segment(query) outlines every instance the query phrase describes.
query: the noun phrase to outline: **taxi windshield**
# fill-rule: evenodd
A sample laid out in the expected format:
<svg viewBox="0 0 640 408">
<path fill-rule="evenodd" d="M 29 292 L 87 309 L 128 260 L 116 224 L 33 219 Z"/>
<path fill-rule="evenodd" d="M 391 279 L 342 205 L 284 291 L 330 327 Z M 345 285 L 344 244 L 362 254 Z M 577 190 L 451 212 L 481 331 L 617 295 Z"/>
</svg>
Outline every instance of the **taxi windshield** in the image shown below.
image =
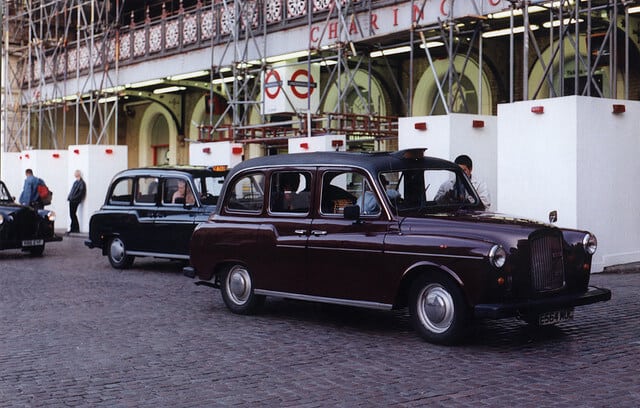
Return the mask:
<svg viewBox="0 0 640 408">
<path fill-rule="evenodd" d="M 13 202 L 13 198 L 11 196 L 8 190 L 4 184 L 0 182 L 0 201 L 7 202 Z"/>
</svg>

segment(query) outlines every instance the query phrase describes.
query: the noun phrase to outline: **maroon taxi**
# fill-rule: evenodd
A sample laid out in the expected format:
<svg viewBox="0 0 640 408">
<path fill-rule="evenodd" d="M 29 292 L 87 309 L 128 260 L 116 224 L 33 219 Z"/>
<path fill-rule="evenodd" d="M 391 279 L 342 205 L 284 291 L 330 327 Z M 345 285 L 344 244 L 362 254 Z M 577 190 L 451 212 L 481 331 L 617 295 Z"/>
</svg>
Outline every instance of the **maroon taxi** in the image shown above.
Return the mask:
<svg viewBox="0 0 640 408">
<path fill-rule="evenodd" d="M 220 288 L 224 302 L 233 313 L 247 314 L 257 311 L 267 295 L 279 297 L 379 309 L 408 308 L 415 330 L 431 343 L 452 343 L 462 338 L 471 319 L 518 317 L 534 325 L 554 324 L 572 318 L 574 307 L 609 300 L 612 294 L 608 289 L 589 286 L 591 263 L 597 244 L 595 236 L 585 231 L 562 229 L 552 225 L 487 212 L 469 180 L 458 166 L 448 161 L 424 156 L 424 148 L 389 153 L 306 153 L 264 157 L 245 161 L 233 169 L 226 179 L 217 208 L 208 221 L 195 227 L 190 246 L 190 266 L 185 268 L 185 275 L 201 279 L 196 283 Z M 449 186 L 444 195 L 442 186 Z"/>
</svg>

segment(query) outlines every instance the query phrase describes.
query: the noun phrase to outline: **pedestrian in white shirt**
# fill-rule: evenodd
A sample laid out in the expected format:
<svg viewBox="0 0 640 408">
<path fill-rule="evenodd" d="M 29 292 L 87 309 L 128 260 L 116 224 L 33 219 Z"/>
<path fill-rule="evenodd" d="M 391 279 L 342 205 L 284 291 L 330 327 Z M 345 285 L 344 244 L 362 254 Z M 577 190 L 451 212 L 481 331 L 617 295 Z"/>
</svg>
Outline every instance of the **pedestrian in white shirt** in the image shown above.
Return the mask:
<svg viewBox="0 0 640 408">
<path fill-rule="evenodd" d="M 473 186 L 477 192 L 486 210 L 489 210 L 491 206 L 491 197 L 486 182 L 472 176 L 473 164 L 472 159 L 467 155 L 459 155 L 454 161 L 463 171 L 470 180 Z M 455 182 L 451 181 L 442 184 L 436 196 L 436 200 L 445 196 L 446 193 L 453 189 L 454 183 Z"/>
</svg>

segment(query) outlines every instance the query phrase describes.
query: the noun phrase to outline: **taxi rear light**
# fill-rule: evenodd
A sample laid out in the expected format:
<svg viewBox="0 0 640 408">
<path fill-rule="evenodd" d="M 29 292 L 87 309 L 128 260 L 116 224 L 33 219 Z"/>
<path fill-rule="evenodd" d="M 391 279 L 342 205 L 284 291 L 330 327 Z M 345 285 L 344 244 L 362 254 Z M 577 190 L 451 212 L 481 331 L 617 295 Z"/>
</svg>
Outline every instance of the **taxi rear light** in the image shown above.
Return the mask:
<svg viewBox="0 0 640 408">
<path fill-rule="evenodd" d="M 224 165 L 216 165 L 211 167 L 212 171 L 226 171 L 228 168 L 228 166 Z"/>
</svg>

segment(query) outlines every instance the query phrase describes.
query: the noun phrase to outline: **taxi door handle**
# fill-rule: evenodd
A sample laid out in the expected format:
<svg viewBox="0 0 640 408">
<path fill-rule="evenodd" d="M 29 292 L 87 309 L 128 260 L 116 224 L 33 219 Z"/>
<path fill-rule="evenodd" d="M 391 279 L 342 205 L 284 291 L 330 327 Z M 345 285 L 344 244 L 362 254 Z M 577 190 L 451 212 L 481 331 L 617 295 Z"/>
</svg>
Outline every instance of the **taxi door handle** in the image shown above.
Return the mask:
<svg viewBox="0 0 640 408">
<path fill-rule="evenodd" d="M 294 233 L 301 236 L 306 235 L 306 233 L 307 231 L 303 229 L 298 229 L 294 230 Z"/>
<path fill-rule="evenodd" d="M 320 236 L 327 235 L 327 231 L 319 230 L 313 230 L 312 229 L 311 234 L 315 236 Z"/>
</svg>

